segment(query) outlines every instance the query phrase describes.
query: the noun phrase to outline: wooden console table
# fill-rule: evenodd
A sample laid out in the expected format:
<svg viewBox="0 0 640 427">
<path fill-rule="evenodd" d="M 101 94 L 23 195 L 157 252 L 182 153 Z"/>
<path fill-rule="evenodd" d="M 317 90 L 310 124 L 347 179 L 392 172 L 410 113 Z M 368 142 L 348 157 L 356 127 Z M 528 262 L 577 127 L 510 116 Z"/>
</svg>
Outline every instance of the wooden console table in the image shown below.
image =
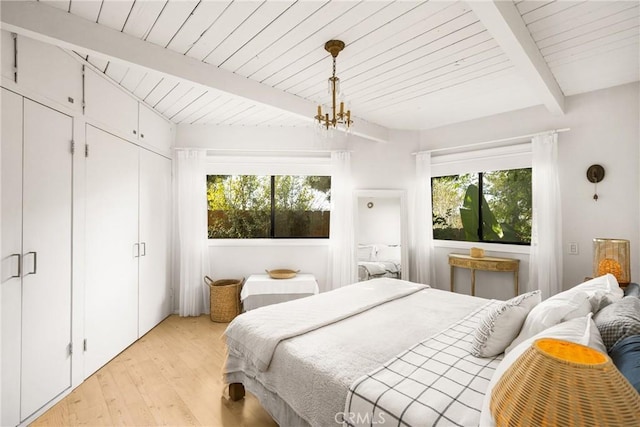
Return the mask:
<svg viewBox="0 0 640 427">
<path fill-rule="evenodd" d="M 454 292 L 454 267 L 465 268 L 471 270 L 471 295 L 475 296 L 475 271 L 478 270 L 500 272 L 514 272 L 514 285 L 515 295 L 518 296 L 518 280 L 519 264 L 520 260 L 511 258 L 486 257 L 474 258 L 469 255 L 453 253 L 449 254 L 450 276 L 450 280 L 451 292 Z"/>
</svg>

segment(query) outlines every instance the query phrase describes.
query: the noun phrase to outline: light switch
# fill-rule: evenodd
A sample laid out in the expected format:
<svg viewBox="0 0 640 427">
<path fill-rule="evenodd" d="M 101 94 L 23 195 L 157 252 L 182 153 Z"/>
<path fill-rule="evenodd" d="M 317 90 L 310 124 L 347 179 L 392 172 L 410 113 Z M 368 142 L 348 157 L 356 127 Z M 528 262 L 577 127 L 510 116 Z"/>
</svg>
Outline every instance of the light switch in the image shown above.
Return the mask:
<svg viewBox="0 0 640 427">
<path fill-rule="evenodd" d="M 569 249 L 568 253 L 572 255 L 577 255 L 579 254 L 579 250 L 578 243 L 576 242 L 570 242 L 569 245 Z"/>
</svg>

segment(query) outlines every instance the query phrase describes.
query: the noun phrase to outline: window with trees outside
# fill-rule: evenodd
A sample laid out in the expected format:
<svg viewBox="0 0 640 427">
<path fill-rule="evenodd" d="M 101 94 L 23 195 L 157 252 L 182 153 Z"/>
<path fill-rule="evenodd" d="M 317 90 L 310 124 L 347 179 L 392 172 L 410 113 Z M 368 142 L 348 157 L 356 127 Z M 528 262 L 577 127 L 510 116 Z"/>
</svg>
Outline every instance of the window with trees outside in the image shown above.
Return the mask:
<svg viewBox="0 0 640 427">
<path fill-rule="evenodd" d="M 207 175 L 208 226 L 208 238 L 213 239 L 291 238 L 329 238 L 331 176 L 279 175 Z"/>
<path fill-rule="evenodd" d="M 519 244 L 530 244 L 531 240 L 532 197 L 531 188 L 531 168 L 523 168 L 436 177 L 432 178 L 433 230 L 434 239 L 479 242 Z"/>
</svg>

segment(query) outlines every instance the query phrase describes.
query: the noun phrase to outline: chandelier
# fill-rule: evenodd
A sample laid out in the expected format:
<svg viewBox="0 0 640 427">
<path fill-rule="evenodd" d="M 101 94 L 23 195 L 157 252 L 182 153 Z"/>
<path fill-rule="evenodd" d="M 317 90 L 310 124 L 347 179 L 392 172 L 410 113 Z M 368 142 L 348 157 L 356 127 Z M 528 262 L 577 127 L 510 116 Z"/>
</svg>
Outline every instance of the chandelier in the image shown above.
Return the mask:
<svg viewBox="0 0 640 427">
<path fill-rule="evenodd" d="M 328 92 L 331 97 L 331 108 L 329 112 L 329 106 L 325 106 L 324 111 L 321 105 L 318 105 L 317 114 L 315 118 L 318 129 L 323 129 L 330 132 L 337 128 L 340 128 L 347 132 L 349 132 L 353 123 L 351 119 L 351 113 L 349 109 L 345 110 L 345 104 L 344 100 L 341 96 L 340 81 L 336 74 L 336 59 L 339 53 L 343 50 L 345 46 L 344 42 L 337 40 L 329 40 L 325 45 L 325 50 L 329 52 L 332 56 L 333 62 L 333 70 L 332 75 L 328 80 Z M 340 96 L 339 106 L 337 103 Z"/>
</svg>

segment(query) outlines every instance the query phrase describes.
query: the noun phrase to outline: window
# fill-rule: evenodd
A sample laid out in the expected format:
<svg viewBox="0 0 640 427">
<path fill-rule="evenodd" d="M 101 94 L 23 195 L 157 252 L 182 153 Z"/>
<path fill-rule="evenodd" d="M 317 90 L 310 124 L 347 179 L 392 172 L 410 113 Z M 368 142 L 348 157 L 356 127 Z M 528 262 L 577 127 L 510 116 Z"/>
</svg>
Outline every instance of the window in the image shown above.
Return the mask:
<svg viewBox="0 0 640 427">
<path fill-rule="evenodd" d="M 208 224 L 208 235 L 210 239 L 228 238 L 235 239 L 266 238 L 329 238 L 331 176 L 277 175 L 207 175 Z"/>
<path fill-rule="evenodd" d="M 434 239 L 519 244 L 531 244 L 531 168 L 515 169 L 444 176 L 432 178 L 433 227 Z"/>
</svg>

